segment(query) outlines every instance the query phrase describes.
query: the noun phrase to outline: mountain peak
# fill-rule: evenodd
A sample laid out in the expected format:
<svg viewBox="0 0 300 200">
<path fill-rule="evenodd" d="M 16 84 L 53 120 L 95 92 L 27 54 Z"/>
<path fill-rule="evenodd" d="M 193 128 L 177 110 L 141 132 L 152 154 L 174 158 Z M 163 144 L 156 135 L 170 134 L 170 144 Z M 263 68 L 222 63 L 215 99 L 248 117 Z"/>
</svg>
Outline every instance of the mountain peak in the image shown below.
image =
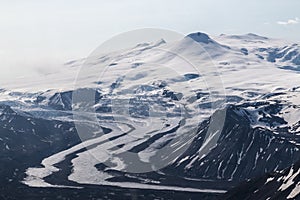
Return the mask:
<svg viewBox="0 0 300 200">
<path fill-rule="evenodd" d="M 213 41 L 207 34 L 200 32 L 195 32 L 197 33 L 192 33 L 186 36 L 187 37 L 193 39 L 194 41 L 203 43 L 207 44 L 213 42 Z"/>
<path fill-rule="evenodd" d="M 246 35 L 253 38 L 253 39 L 257 39 L 266 40 L 270 38 L 262 36 L 261 36 L 253 33 L 250 33 L 246 34 Z"/>
<path fill-rule="evenodd" d="M 267 40 L 270 38 L 262 36 L 252 33 L 246 33 L 248 34 L 238 35 L 230 35 L 222 34 L 219 36 L 228 38 L 232 39 L 245 40 Z"/>
<path fill-rule="evenodd" d="M 161 39 L 157 41 L 154 45 L 158 46 L 162 44 L 165 44 L 166 42 L 162 37 Z"/>
</svg>

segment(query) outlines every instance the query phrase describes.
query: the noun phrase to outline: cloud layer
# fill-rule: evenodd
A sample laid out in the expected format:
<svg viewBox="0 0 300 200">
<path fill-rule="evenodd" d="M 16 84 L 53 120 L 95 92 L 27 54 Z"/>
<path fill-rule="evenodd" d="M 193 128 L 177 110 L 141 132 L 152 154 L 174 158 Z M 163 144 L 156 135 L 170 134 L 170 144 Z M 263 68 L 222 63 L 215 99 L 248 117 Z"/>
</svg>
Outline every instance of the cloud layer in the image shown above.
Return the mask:
<svg viewBox="0 0 300 200">
<path fill-rule="evenodd" d="M 287 20 L 288 21 L 277 21 L 277 24 L 282 25 L 287 25 L 298 24 L 299 23 L 299 19 L 297 16 L 296 18 Z"/>
</svg>

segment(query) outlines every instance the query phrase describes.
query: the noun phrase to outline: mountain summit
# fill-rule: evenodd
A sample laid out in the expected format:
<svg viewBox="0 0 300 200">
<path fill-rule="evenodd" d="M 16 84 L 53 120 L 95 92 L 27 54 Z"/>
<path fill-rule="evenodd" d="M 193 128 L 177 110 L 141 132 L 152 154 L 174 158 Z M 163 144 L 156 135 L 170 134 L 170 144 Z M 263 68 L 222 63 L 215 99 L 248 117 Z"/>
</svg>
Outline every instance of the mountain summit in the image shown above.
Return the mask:
<svg viewBox="0 0 300 200">
<path fill-rule="evenodd" d="M 188 38 L 190 38 L 197 42 L 205 43 L 206 44 L 211 43 L 215 43 L 215 41 L 210 38 L 207 34 L 200 32 L 195 32 L 197 33 L 192 33 L 186 36 Z"/>
</svg>

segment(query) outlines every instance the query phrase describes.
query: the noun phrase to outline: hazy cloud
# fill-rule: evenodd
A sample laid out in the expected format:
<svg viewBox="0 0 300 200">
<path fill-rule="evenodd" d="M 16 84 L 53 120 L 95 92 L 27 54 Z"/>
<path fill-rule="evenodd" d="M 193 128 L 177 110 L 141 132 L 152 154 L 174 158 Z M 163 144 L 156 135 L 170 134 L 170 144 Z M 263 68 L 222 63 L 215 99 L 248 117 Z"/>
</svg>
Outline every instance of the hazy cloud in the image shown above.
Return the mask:
<svg viewBox="0 0 300 200">
<path fill-rule="evenodd" d="M 297 16 L 296 18 L 287 20 L 288 21 L 277 21 L 277 24 L 282 25 L 287 25 L 298 24 L 299 23 L 299 19 Z"/>
</svg>

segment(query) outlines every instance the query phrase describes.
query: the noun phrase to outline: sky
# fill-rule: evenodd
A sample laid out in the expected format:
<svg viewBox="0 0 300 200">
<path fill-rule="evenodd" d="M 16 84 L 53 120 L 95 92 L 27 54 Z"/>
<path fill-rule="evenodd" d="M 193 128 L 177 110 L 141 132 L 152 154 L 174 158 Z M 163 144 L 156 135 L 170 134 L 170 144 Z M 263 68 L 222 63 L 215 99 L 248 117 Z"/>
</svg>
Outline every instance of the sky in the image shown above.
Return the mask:
<svg viewBox="0 0 300 200">
<path fill-rule="evenodd" d="M 98 46 L 110 38 L 123 32 L 141 28 L 158 28 L 171 30 L 185 35 L 192 32 L 201 31 L 212 35 L 227 34 L 237 34 L 254 33 L 270 37 L 281 38 L 300 43 L 300 0 L 253 0 L 249 1 L 233 0 L 134 0 L 57 0 L 46 1 L 33 0 L 0 0 L 0 82 L 11 80 L 34 73 L 42 75 L 56 71 L 65 62 L 86 57 Z"/>
</svg>

